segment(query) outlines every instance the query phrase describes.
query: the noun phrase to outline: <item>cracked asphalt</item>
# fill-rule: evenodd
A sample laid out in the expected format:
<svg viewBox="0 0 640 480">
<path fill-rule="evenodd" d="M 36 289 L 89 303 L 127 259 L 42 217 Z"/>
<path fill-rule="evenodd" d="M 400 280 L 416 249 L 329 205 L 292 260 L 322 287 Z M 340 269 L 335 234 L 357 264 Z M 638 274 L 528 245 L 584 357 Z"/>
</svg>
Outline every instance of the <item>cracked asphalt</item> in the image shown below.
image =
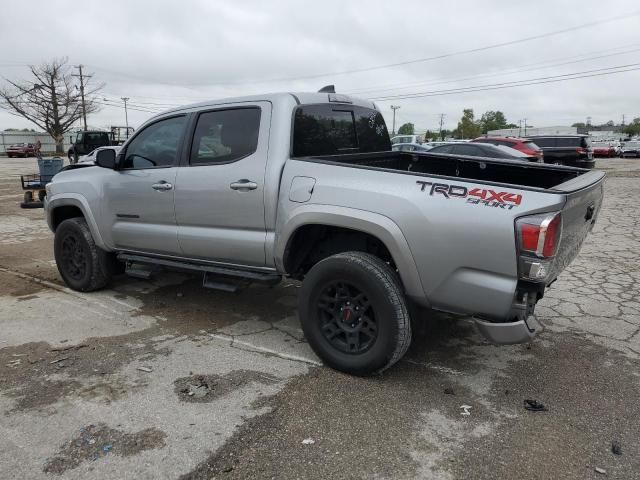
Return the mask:
<svg viewBox="0 0 640 480">
<path fill-rule="evenodd" d="M 425 328 L 416 338 L 406 358 L 381 376 L 355 379 L 323 367 L 304 340 L 295 311 L 298 284 L 286 282 L 274 288 L 255 287 L 233 294 L 201 289 L 200 279 L 179 274 L 162 275 L 150 281 L 119 277 L 109 290 L 84 295 L 65 288 L 53 263 L 52 239 L 40 210 L 20 210 L 19 174 L 35 169 L 34 159 L 0 159 L 0 478 L 192 479 L 211 478 L 541 479 L 640 478 L 640 286 L 640 206 L 640 161 L 633 159 L 598 159 L 598 168 L 607 171 L 604 204 L 597 223 L 580 254 L 539 303 L 536 314 L 546 329 L 530 344 L 496 348 L 481 338 L 467 320 L 455 320 L 443 315 L 422 315 Z M 544 403 L 546 411 L 534 412 L 524 409 L 526 399 Z"/>
</svg>

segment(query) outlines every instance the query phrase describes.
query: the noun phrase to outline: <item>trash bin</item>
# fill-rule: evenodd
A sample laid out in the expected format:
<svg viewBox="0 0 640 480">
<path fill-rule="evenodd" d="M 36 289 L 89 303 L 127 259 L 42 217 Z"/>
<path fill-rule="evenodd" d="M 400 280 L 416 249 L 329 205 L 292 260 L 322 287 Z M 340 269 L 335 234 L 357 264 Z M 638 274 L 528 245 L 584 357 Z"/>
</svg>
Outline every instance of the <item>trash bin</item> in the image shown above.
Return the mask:
<svg viewBox="0 0 640 480">
<path fill-rule="evenodd" d="M 63 168 L 64 160 L 61 158 L 52 158 L 48 159 L 38 159 L 39 173 L 43 180 L 50 181 L 53 176 L 57 173 Z"/>
</svg>

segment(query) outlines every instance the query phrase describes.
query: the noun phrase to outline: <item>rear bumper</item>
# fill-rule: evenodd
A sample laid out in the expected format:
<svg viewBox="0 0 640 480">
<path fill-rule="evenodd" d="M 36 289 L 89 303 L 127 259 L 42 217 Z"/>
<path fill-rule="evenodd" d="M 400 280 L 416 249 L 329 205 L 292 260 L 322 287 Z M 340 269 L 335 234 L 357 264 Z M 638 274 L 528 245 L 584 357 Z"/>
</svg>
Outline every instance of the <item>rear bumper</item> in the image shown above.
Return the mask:
<svg viewBox="0 0 640 480">
<path fill-rule="evenodd" d="M 502 345 L 524 343 L 530 341 L 542 327 L 532 315 L 526 319 L 519 320 L 514 322 L 500 323 L 489 322 L 478 318 L 473 319 L 478 330 L 483 336 L 493 343 Z"/>
</svg>

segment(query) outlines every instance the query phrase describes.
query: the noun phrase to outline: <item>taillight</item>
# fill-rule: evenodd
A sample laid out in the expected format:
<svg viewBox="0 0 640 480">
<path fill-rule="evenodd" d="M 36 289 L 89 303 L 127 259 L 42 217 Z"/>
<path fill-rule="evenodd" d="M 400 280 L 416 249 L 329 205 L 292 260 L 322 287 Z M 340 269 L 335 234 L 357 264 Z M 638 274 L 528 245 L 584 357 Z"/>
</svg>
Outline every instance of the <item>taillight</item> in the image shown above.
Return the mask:
<svg viewBox="0 0 640 480">
<path fill-rule="evenodd" d="M 556 252 L 560 237 L 561 225 L 561 217 L 560 213 L 548 215 L 535 215 L 518 219 L 516 223 L 518 227 L 521 252 L 525 252 L 530 253 L 542 258 L 549 258 L 554 256 Z"/>
<path fill-rule="evenodd" d="M 542 151 L 538 151 L 537 153 L 536 151 L 536 155 L 538 159 L 538 163 L 543 163 L 544 161 L 544 155 Z"/>
<path fill-rule="evenodd" d="M 551 261 L 557 252 L 560 240 L 562 227 L 562 218 L 560 212 L 551 214 L 541 214 L 518 218 L 516 222 L 516 228 L 518 245 L 520 277 L 530 280 L 546 280 L 550 273 Z"/>
<path fill-rule="evenodd" d="M 576 152 L 580 154 L 585 154 L 587 153 L 587 149 L 586 149 L 582 147 L 578 147 L 577 149 L 576 147 Z"/>
</svg>

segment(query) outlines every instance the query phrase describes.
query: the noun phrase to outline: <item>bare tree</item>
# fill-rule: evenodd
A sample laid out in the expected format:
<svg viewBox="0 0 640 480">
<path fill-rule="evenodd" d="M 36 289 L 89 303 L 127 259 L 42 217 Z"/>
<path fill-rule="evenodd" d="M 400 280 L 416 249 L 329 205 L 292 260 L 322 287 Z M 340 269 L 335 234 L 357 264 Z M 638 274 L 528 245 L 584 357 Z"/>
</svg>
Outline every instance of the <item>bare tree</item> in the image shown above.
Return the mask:
<svg viewBox="0 0 640 480">
<path fill-rule="evenodd" d="M 56 141 L 56 153 L 63 153 L 63 145 L 64 135 L 82 115 L 82 102 L 81 93 L 74 83 L 65 57 L 39 66 L 29 66 L 32 79 L 16 81 L 5 79 L 8 85 L 0 90 L 0 107 L 6 109 L 12 114 L 23 117 L 30 121 L 49 134 Z M 85 85 L 84 98 L 86 113 L 93 113 L 99 110 L 95 95 L 104 85 L 100 85 L 87 89 Z"/>
</svg>

